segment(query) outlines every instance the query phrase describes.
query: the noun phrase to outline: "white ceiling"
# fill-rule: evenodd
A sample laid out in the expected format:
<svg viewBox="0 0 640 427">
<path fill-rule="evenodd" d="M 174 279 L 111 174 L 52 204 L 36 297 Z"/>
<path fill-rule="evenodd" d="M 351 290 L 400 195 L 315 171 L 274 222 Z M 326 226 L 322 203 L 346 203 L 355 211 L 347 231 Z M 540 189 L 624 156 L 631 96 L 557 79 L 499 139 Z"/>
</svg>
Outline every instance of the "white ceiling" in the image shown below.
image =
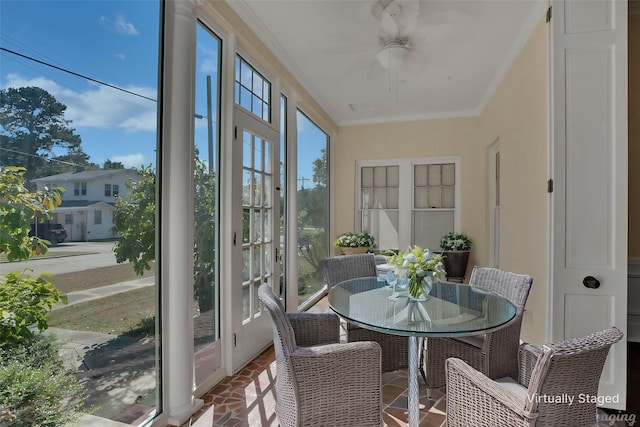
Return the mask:
<svg viewBox="0 0 640 427">
<path fill-rule="evenodd" d="M 359 124 L 474 115 L 480 112 L 545 11 L 546 0 L 419 0 L 418 20 L 407 62 L 397 70 L 386 71 L 375 58 L 379 48 L 378 37 L 383 24 L 370 12 L 375 0 L 229 0 L 230 4 L 306 88 L 338 125 Z M 413 0 L 394 0 L 406 9 Z"/>
</svg>

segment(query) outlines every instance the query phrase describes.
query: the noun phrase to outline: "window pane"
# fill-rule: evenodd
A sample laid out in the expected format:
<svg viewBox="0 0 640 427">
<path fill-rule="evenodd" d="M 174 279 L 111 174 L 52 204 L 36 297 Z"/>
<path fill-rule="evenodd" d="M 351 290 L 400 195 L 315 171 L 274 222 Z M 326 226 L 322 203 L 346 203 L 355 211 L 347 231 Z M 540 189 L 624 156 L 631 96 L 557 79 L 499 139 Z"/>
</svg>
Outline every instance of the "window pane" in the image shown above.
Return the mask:
<svg viewBox="0 0 640 427">
<path fill-rule="evenodd" d="M 297 227 L 299 231 L 298 251 L 298 301 L 300 305 L 310 298 L 324 287 L 322 260 L 327 257 L 329 245 L 329 237 L 327 231 L 329 207 L 327 202 L 329 199 L 327 181 L 328 172 L 327 153 L 329 140 L 328 135 L 312 122 L 298 110 L 297 117 L 298 144 L 297 149 L 298 180 L 297 197 Z"/>
<path fill-rule="evenodd" d="M 0 22 L 4 48 L 59 66 L 73 73 L 66 73 L 5 51 L 0 52 L 3 107 L 15 112 L 3 118 L 40 115 L 46 128 L 37 129 L 10 119 L 2 122 L 1 164 L 24 167 L 26 183 L 30 190 L 42 190 L 53 182 L 65 189 L 61 204 L 45 222 L 36 224 L 63 241 L 49 249 L 50 256 L 66 252 L 72 256 L 58 257 L 54 263 L 44 267 L 41 259 L 32 258 L 28 263 L 34 277 L 46 270 L 53 274 L 55 286 L 68 297 L 69 303 L 56 306 L 50 314 L 48 333 L 63 344 L 59 359 L 67 366 L 78 370 L 73 376 L 65 377 L 65 384 L 79 379 L 86 395 L 86 407 L 94 406 L 95 423 L 107 425 L 116 421 L 139 424 L 157 415 L 162 409 L 159 405 L 160 342 L 155 325 L 160 321 L 155 274 L 155 186 L 157 139 L 160 2 L 31 2 L 9 1 L 1 3 Z M 135 256 L 116 263 L 114 249 L 121 255 L 140 243 Z M 114 204 L 113 193 L 115 183 L 126 192 L 120 204 Z M 113 293 L 110 286 L 122 282 L 121 293 Z M 147 212 L 138 212 L 139 201 L 148 206 Z M 86 299 L 87 294 L 100 295 L 98 299 Z M 67 398 L 62 390 L 57 390 L 59 399 Z M 44 133 L 53 133 L 54 137 L 43 139 Z M 138 273 L 131 261 L 138 261 Z M 51 375 L 65 375 L 60 369 Z M 128 228 L 135 230 L 135 238 L 129 233 Z M 7 272 L 2 263 L 0 275 Z M 137 182 L 135 192 L 130 182 Z"/>
<path fill-rule="evenodd" d="M 371 210 L 362 212 L 362 229 L 367 230 L 376 237 L 376 243 L 379 249 L 384 249 L 399 248 L 399 215 L 397 211 Z"/>
<path fill-rule="evenodd" d="M 371 167 L 362 167 L 361 172 L 361 184 L 362 188 L 369 188 L 373 187 L 373 168 Z"/>
<path fill-rule="evenodd" d="M 414 168 L 414 185 L 416 186 L 420 186 L 422 187 L 427 186 L 427 165 L 416 165 Z"/>
<path fill-rule="evenodd" d="M 399 167 L 397 166 L 391 166 L 387 167 L 387 186 L 390 187 L 398 187 L 399 185 Z"/>
<path fill-rule="evenodd" d="M 431 186 L 437 186 L 441 185 L 441 165 L 437 164 L 432 164 L 434 165 L 428 165 L 428 185 Z"/>
<path fill-rule="evenodd" d="M 280 167 L 280 192 L 279 190 L 280 204 L 279 220 L 280 228 L 280 241 L 276 249 L 279 247 L 281 263 L 280 264 L 280 281 L 281 289 L 286 289 L 287 282 L 285 273 L 287 256 L 286 247 L 286 243 L 288 239 L 288 232 L 287 234 L 289 220 L 287 214 L 287 192 L 286 187 L 287 177 L 286 173 L 287 167 L 287 122 L 287 109 L 288 111 L 287 99 L 283 94 L 280 99 L 280 159 L 279 163 Z"/>
<path fill-rule="evenodd" d="M 384 209 L 387 207 L 386 204 L 386 198 L 387 196 L 386 189 L 382 188 L 377 188 L 375 189 L 374 190 L 374 208 L 377 209 Z"/>
<path fill-rule="evenodd" d="M 416 245 L 433 250 L 438 250 L 440 238 L 448 232 L 453 230 L 454 211 L 414 211 L 413 218 L 413 239 Z"/>
<path fill-rule="evenodd" d="M 220 120 L 220 75 L 218 71 L 221 67 L 221 40 L 202 25 L 198 25 L 196 36 L 196 51 L 194 141 L 194 231 L 194 281 L 193 285 L 194 305 L 194 349 L 196 366 L 202 366 L 202 369 L 196 369 L 196 385 L 206 381 L 209 373 L 216 367 L 208 357 L 210 353 L 206 349 L 220 338 L 220 327 L 217 321 L 219 301 L 218 248 L 218 231 L 219 203 L 218 199 L 219 145 L 220 138 L 218 124 Z"/>
<path fill-rule="evenodd" d="M 386 167 L 375 167 L 374 170 L 374 187 L 384 187 L 387 185 L 386 178 Z"/>
<path fill-rule="evenodd" d="M 235 102 L 266 122 L 270 122 L 270 117 L 271 99 L 270 90 L 271 86 L 269 82 L 248 63 L 237 54 L 236 58 L 235 93 Z"/>
</svg>

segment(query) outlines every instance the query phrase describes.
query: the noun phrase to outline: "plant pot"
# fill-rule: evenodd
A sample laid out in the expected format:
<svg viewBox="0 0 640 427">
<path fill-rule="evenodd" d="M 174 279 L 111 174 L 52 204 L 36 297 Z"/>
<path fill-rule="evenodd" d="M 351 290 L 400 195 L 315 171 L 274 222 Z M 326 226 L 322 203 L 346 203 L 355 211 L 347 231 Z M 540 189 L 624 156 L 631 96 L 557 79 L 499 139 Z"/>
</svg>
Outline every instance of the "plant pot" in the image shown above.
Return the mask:
<svg viewBox="0 0 640 427">
<path fill-rule="evenodd" d="M 343 254 L 347 255 L 358 254 L 362 254 L 368 252 L 369 248 L 367 247 L 341 247 Z"/>
<path fill-rule="evenodd" d="M 446 275 L 448 279 L 463 279 L 465 276 L 470 253 L 470 251 L 443 251 L 441 255 L 445 256 L 444 263 Z"/>
</svg>

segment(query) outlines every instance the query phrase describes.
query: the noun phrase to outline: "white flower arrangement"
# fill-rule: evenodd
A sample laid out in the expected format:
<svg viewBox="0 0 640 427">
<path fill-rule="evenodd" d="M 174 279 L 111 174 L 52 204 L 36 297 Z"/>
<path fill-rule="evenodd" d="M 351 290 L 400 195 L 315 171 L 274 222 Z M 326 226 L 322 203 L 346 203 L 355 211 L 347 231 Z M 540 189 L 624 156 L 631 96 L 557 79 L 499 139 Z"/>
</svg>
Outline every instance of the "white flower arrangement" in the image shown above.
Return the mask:
<svg viewBox="0 0 640 427">
<path fill-rule="evenodd" d="M 406 276 L 408 280 L 408 292 L 415 297 L 420 297 L 425 291 L 422 285 L 423 280 L 429 275 L 433 278 L 439 279 L 444 273 L 443 256 L 439 254 L 435 254 L 431 252 L 427 248 L 423 249 L 418 246 L 410 246 L 407 251 L 400 252 L 396 255 L 387 258 L 387 262 L 396 266 L 402 269 L 406 269 Z"/>
<path fill-rule="evenodd" d="M 375 238 L 370 234 L 366 232 L 359 233 L 349 232 L 345 232 L 338 236 L 335 242 L 335 247 L 365 247 L 370 248 L 375 245 Z"/>
<path fill-rule="evenodd" d="M 459 233 L 450 232 L 441 237 L 440 246 L 443 251 L 467 251 L 471 249 L 473 245 L 471 239 L 467 236 L 463 234 Z"/>
</svg>

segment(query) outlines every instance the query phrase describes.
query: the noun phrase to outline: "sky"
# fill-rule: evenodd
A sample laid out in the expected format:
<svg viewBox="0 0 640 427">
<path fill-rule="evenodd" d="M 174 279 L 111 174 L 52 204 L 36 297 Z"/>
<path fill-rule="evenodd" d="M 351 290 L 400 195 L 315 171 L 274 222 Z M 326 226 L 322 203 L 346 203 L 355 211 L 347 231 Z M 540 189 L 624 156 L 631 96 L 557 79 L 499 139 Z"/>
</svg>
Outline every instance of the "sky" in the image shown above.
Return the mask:
<svg viewBox="0 0 640 427">
<path fill-rule="evenodd" d="M 46 90 L 67 107 L 65 118 L 71 120 L 71 125 L 82 138 L 82 148 L 90 157 L 89 161 L 101 165 L 107 160 L 121 162 L 127 167 L 155 164 L 157 114 L 159 3 L 153 0 L 128 1 L 124 0 L 97 1 L 62 0 L 32 1 L 0 0 L 0 47 L 84 76 L 82 77 L 0 50 L 0 88 L 31 86 L 37 86 Z M 327 136 L 306 122 L 299 127 L 299 145 L 304 147 L 298 176 L 312 178 L 312 161 L 319 156 L 319 148 Z M 205 44 L 199 31 L 197 47 L 197 81 L 203 80 L 205 74 L 217 75 L 217 46 L 209 40 Z M 196 141 L 206 141 L 206 120 L 196 120 Z M 206 113 L 201 104 L 204 98 L 201 92 L 196 98 L 196 113 Z M 197 90 L 201 91 L 205 85 L 197 82 Z M 107 86 L 109 85 L 124 89 L 129 93 Z M 201 157 L 207 157 L 201 148 Z M 314 185 L 307 181 L 306 186 Z"/>
<path fill-rule="evenodd" d="M 157 94 L 158 54 L 158 3 L 151 1 L 26 1 L 0 0 L 0 46 L 18 53 L 127 90 L 144 97 L 129 94 L 3 51 L 0 52 L 0 88 L 31 86 L 42 87 L 67 107 L 65 117 L 72 121 L 71 125 L 81 137 L 83 150 L 90 155 L 90 161 L 102 165 L 107 159 L 138 167 L 143 164 L 155 163 Z"/>
</svg>

